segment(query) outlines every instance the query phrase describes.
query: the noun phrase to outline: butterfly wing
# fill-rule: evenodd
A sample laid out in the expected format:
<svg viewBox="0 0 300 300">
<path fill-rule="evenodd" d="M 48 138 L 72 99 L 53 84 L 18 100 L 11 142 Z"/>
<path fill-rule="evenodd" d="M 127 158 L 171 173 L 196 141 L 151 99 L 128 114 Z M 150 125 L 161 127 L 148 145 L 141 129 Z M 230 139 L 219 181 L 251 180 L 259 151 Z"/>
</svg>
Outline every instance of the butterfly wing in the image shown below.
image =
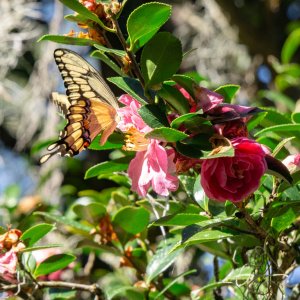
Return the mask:
<svg viewBox="0 0 300 300">
<path fill-rule="evenodd" d="M 68 112 L 69 114 L 69 109 L 70 105 L 71 105 L 67 96 L 66 95 L 57 93 L 58 92 L 54 92 L 51 94 L 51 98 L 52 104 L 53 102 L 61 114 L 65 117 L 67 117 Z"/>
<path fill-rule="evenodd" d="M 100 133 L 102 133 L 100 144 L 103 145 L 109 136 L 115 129 L 117 125 L 117 115 L 116 110 L 118 107 L 117 101 L 113 93 L 98 72 L 86 61 L 74 52 L 66 49 L 57 49 L 54 53 L 54 57 L 63 79 L 66 88 L 67 102 L 61 100 L 66 100 L 54 94 L 53 100 L 64 114 L 67 120 L 67 124 L 64 129 L 60 134 L 58 141 L 48 147 L 49 152 L 40 159 L 40 163 L 44 163 L 52 156 L 56 154 L 63 156 L 72 156 L 77 154 L 89 146 L 93 139 Z"/>
</svg>

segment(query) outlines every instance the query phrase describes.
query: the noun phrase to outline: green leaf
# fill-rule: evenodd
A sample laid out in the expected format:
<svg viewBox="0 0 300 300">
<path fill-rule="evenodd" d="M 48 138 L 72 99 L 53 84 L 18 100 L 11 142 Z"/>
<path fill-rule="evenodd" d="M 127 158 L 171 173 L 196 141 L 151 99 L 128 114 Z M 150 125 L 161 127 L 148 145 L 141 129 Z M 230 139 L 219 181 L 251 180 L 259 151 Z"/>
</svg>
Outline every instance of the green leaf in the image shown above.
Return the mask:
<svg viewBox="0 0 300 300">
<path fill-rule="evenodd" d="M 193 195 L 195 200 L 202 209 L 207 212 L 209 211 L 208 204 L 208 198 L 205 194 L 204 190 L 201 184 L 201 175 L 199 174 L 196 178 L 193 189 Z"/>
<path fill-rule="evenodd" d="M 261 113 L 253 116 L 247 123 L 247 127 L 248 131 L 251 131 L 252 130 L 259 125 L 264 118 L 268 115 L 268 112 L 263 112 L 265 113 Z"/>
<path fill-rule="evenodd" d="M 69 226 L 75 229 L 77 229 L 81 231 L 89 233 L 92 228 L 92 226 L 88 226 L 80 223 L 80 222 L 75 221 L 66 217 L 49 213 L 43 212 L 34 212 L 34 215 L 37 215 L 45 217 L 53 221 L 61 223 L 67 226 Z"/>
<path fill-rule="evenodd" d="M 150 218 L 150 214 L 145 208 L 141 207 L 124 206 L 126 207 L 123 207 L 113 216 L 112 221 L 113 223 L 118 225 L 123 228 L 126 232 L 133 234 L 136 234 L 141 232 L 147 228 Z"/>
<path fill-rule="evenodd" d="M 296 112 L 292 114 L 292 119 L 293 123 L 298 123 L 299 125 L 300 121 L 300 113 L 298 112 Z"/>
<path fill-rule="evenodd" d="M 183 237 L 184 242 L 182 242 L 180 246 L 177 247 L 179 248 L 189 246 L 191 245 L 204 243 L 219 240 L 225 239 L 227 238 L 236 236 L 236 234 L 231 231 L 227 230 L 217 230 L 213 230 L 193 231 L 189 233 L 185 232 L 186 235 L 190 235 L 191 237 L 187 239 Z M 195 230 L 193 229 L 191 225 L 191 230 Z"/>
<path fill-rule="evenodd" d="M 285 145 L 285 144 L 294 139 L 294 137 L 290 137 L 290 138 L 283 139 L 275 148 L 272 153 L 272 156 L 275 157 L 276 157 L 281 150 Z"/>
<path fill-rule="evenodd" d="M 88 23 L 89 28 L 91 25 L 92 27 L 92 22 L 87 18 L 81 15 L 77 14 L 68 14 L 70 15 L 66 15 L 65 14 L 64 19 L 68 21 L 77 23 L 86 24 Z"/>
<path fill-rule="evenodd" d="M 97 42 L 91 39 L 83 38 L 71 37 L 69 36 L 55 35 L 48 34 L 43 36 L 38 40 L 38 42 L 43 41 L 50 41 L 58 43 L 65 44 L 81 46 L 92 46 L 97 43 Z"/>
<path fill-rule="evenodd" d="M 142 105 L 147 104 L 147 100 L 144 95 L 144 91 L 143 88 L 138 80 L 133 78 L 125 77 L 111 77 L 106 79 L 111 82 L 130 95 L 135 99 Z"/>
<path fill-rule="evenodd" d="M 261 98 L 265 98 L 270 100 L 274 102 L 275 103 L 284 104 L 289 110 L 293 111 L 295 106 L 295 102 L 291 98 L 284 94 L 276 91 L 268 90 L 261 90 L 260 92 L 259 90 L 258 96 Z"/>
<path fill-rule="evenodd" d="M 110 59 L 106 54 L 99 50 L 96 50 L 92 52 L 90 56 L 96 58 L 100 59 L 103 62 L 107 65 L 119 75 L 122 76 L 127 76 L 119 67 L 119 66 Z"/>
<path fill-rule="evenodd" d="M 224 281 L 231 281 L 233 282 L 247 280 L 251 277 L 254 272 L 253 268 L 249 266 L 243 266 L 243 267 L 232 270 L 224 279 Z"/>
<path fill-rule="evenodd" d="M 60 291 L 55 291 L 50 290 L 49 293 L 49 300 L 72 300 L 76 299 L 76 297 L 77 291 L 70 290 Z"/>
<path fill-rule="evenodd" d="M 281 57 L 282 62 L 285 63 L 289 63 L 296 52 L 300 45 L 300 28 L 298 28 L 291 32 L 291 33 L 286 40 L 282 48 Z"/>
<path fill-rule="evenodd" d="M 186 226 L 194 224 L 208 219 L 208 217 L 197 214 L 189 213 L 177 213 L 175 214 L 163 217 L 157 220 L 153 223 L 153 225 L 158 226 Z"/>
<path fill-rule="evenodd" d="M 153 130 L 145 135 L 146 138 L 151 138 L 156 139 L 167 142 L 176 142 L 184 139 L 188 137 L 188 135 L 178 130 L 167 127 L 160 127 L 162 128 L 157 128 Z"/>
<path fill-rule="evenodd" d="M 170 252 L 178 242 L 177 239 L 166 239 L 168 240 L 163 240 L 159 245 L 154 255 L 149 262 L 146 271 L 146 280 L 147 284 L 148 284 L 155 278 L 168 268 L 176 259 L 182 252 L 182 250 L 180 250 L 174 251 L 170 253 Z"/>
<path fill-rule="evenodd" d="M 154 128 L 169 127 L 169 123 L 167 118 L 164 112 L 160 109 L 158 105 L 153 104 L 149 104 L 142 106 L 138 111 L 139 114 L 147 125 L 148 125 L 152 128 Z"/>
<path fill-rule="evenodd" d="M 207 122 L 206 119 L 200 117 L 199 113 L 189 113 L 180 116 L 172 121 L 170 125 L 173 128 L 178 129 L 181 125 L 185 125 L 189 123 L 191 121 L 195 123 L 195 126 L 201 126 L 201 123 L 206 122 Z M 210 124 L 210 122 L 207 123 Z M 188 127 L 190 127 L 189 124 Z"/>
<path fill-rule="evenodd" d="M 110 161 L 106 161 L 98 164 L 92 167 L 86 171 L 85 175 L 85 179 L 95 177 L 100 175 L 114 172 L 118 172 L 127 170 L 129 162 L 131 158 L 127 157 L 123 157 L 118 159 Z"/>
<path fill-rule="evenodd" d="M 83 17 L 85 17 L 85 18 L 93 21 L 100 25 L 100 26 L 106 30 L 111 31 L 112 31 L 110 28 L 106 27 L 96 14 L 95 14 L 87 9 L 86 7 L 76 0 L 59 0 L 59 1 L 72 10 L 76 12 Z"/>
<path fill-rule="evenodd" d="M 98 135 L 92 142 L 88 148 L 92 150 L 106 150 L 117 149 L 122 148 L 122 147 L 124 144 L 124 138 L 122 134 L 117 133 L 113 133 L 112 136 L 111 134 L 105 144 L 101 146 L 100 143 L 100 141 L 101 135 Z"/>
<path fill-rule="evenodd" d="M 170 283 L 166 285 L 162 291 L 161 290 L 159 294 L 155 296 L 154 300 L 159 299 L 160 296 L 162 295 L 168 290 L 181 278 L 187 275 L 189 275 L 197 272 L 196 268 L 191 270 L 187 271 L 181 274 L 180 274 L 173 279 Z M 189 289 L 186 290 L 189 292 Z"/>
<path fill-rule="evenodd" d="M 93 224 L 97 223 L 100 219 L 102 217 L 106 214 L 106 209 L 104 205 L 100 203 L 88 201 L 90 202 L 85 204 L 77 203 L 72 206 L 72 209 L 77 216 L 83 220 L 85 220 L 92 224 Z"/>
<path fill-rule="evenodd" d="M 146 45 L 143 49 L 141 57 L 141 68 L 142 74 L 146 84 L 146 87 L 150 87 L 159 84 L 168 79 L 179 69 L 181 63 L 182 57 L 182 50 L 180 41 L 174 36 L 167 32 L 160 32 L 148 43 Z"/>
<path fill-rule="evenodd" d="M 273 228 L 279 233 L 290 226 L 297 218 L 299 216 L 300 210 L 300 206 L 296 204 L 297 205 L 286 206 L 279 208 L 275 208 L 275 214 L 272 219 L 271 222 L 271 227 Z"/>
<path fill-rule="evenodd" d="M 29 247 L 19 250 L 23 253 L 27 252 L 31 252 L 39 250 L 54 248 L 57 248 L 65 246 L 61 244 L 49 244 L 40 246 Z"/>
<path fill-rule="evenodd" d="M 42 223 L 44 224 L 38 224 L 34 226 L 33 226 L 25 231 L 20 238 L 20 239 L 26 243 L 27 247 L 31 247 L 32 246 L 38 241 L 42 238 L 48 233 L 54 229 L 55 227 L 54 225 L 50 224 Z"/>
<path fill-rule="evenodd" d="M 114 49 L 109 48 L 102 46 L 104 45 L 94 44 L 95 48 L 99 49 L 101 52 L 114 54 L 118 56 L 122 57 L 126 56 L 126 52 L 124 50 Z"/>
<path fill-rule="evenodd" d="M 214 92 L 215 92 L 223 96 L 224 98 L 224 102 L 229 103 L 231 103 L 236 93 L 239 91 L 240 87 L 239 85 L 229 84 L 218 87 Z"/>
<path fill-rule="evenodd" d="M 167 103 L 168 103 L 180 114 L 184 114 L 189 113 L 190 109 L 190 108 L 189 104 L 187 100 L 178 89 L 169 85 L 165 84 L 163 84 L 162 88 L 158 91 L 158 95 L 164 99 L 165 99 Z"/>
<path fill-rule="evenodd" d="M 144 4 L 133 11 L 128 18 L 127 23 L 127 30 L 129 35 L 130 41 L 130 50 L 137 50 L 147 43 L 155 34 L 159 29 L 169 18 L 171 14 L 171 6 L 166 4 L 155 2 Z"/>
<path fill-rule="evenodd" d="M 45 260 L 37 266 L 33 275 L 36 278 L 40 276 L 49 274 L 55 272 L 55 271 L 63 269 L 76 259 L 77 258 L 73 255 L 69 254 L 58 254 L 50 257 Z"/>
<path fill-rule="evenodd" d="M 285 133 L 285 135 L 289 136 L 293 136 L 297 134 L 297 136 L 299 136 L 298 134 L 300 131 L 300 124 L 280 124 L 282 125 L 277 125 L 266 128 L 263 129 L 256 133 L 255 134 L 254 136 L 256 137 L 270 132 L 276 132 Z"/>
<path fill-rule="evenodd" d="M 179 86 L 184 88 L 190 95 L 192 98 L 194 95 L 194 86 L 198 84 L 190 77 L 186 75 L 178 74 L 174 74 L 172 78 Z"/>
</svg>

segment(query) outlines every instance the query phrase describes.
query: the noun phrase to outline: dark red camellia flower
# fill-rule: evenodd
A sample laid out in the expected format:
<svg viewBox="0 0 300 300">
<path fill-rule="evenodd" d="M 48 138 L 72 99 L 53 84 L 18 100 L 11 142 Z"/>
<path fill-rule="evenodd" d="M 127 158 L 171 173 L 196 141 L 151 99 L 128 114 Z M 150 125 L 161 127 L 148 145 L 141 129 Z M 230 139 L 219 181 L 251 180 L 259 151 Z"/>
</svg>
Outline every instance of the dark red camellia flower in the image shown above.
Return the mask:
<svg viewBox="0 0 300 300">
<path fill-rule="evenodd" d="M 203 161 L 201 169 L 201 184 L 207 196 L 212 199 L 222 202 L 228 200 L 234 202 L 242 201 L 259 187 L 260 180 L 267 168 L 267 164 L 265 158 L 265 152 L 263 148 L 259 143 L 244 137 L 232 139 L 231 142 L 235 151 L 234 157 L 224 157 L 208 159 Z"/>
</svg>

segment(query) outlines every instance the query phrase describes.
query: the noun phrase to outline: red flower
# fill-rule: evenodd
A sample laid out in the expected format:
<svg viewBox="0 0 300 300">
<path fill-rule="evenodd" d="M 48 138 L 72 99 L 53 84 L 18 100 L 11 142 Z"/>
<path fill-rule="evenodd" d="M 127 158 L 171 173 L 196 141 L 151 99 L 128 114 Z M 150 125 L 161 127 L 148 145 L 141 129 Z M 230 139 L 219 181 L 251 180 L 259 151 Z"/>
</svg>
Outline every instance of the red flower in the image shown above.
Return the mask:
<svg viewBox="0 0 300 300">
<path fill-rule="evenodd" d="M 262 146 L 255 141 L 244 138 L 236 138 L 231 141 L 235 151 L 235 157 L 224 157 L 208 159 L 204 160 L 201 169 L 201 184 L 207 196 L 212 199 L 222 202 L 228 200 L 234 202 L 242 201 L 259 187 L 260 179 L 267 169 L 267 165 L 265 159 L 265 152 Z"/>
</svg>

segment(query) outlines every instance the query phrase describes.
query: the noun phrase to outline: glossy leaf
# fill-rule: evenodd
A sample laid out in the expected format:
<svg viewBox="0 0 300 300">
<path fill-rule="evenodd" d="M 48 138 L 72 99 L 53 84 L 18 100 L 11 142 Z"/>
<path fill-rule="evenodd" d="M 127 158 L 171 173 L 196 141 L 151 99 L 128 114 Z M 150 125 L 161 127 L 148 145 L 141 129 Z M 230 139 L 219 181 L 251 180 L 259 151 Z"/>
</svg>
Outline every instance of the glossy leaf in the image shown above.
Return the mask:
<svg viewBox="0 0 300 300">
<path fill-rule="evenodd" d="M 95 165 L 86 171 L 85 175 L 85 179 L 86 179 L 113 172 L 117 172 L 124 171 L 128 168 L 128 166 L 130 159 L 129 157 L 123 157 L 118 159 L 110 161 L 106 161 Z"/>
<path fill-rule="evenodd" d="M 188 137 L 188 135 L 178 130 L 167 127 L 160 127 L 162 128 L 157 128 L 153 130 L 145 135 L 146 138 L 151 138 L 156 139 L 167 142 L 176 142 L 184 139 Z"/>
<path fill-rule="evenodd" d="M 158 105 L 150 104 L 149 104 L 142 106 L 138 111 L 138 112 L 146 124 L 150 126 L 152 128 L 169 127 L 168 119 L 167 118 L 163 111 L 160 109 Z"/>
<path fill-rule="evenodd" d="M 100 142 L 101 135 L 98 135 L 92 142 L 88 148 L 92 150 L 102 150 L 121 149 L 124 144 L 124 137 L 122 134 L 116 133 L 112 133 L 114 134 L 110 135 L 105 144 L 101 146 L 100 143 Z"/>
<path fill-rule="evenodd" d="M 144 91 L 140 83 L 137 79 L 126 77 L 111 77 L 107 79 L 107 80 L 111 82 L 130 95 L 135 99 L 141 104 L 143 105 L 147 103 L 147 99 L 144 95 Z"/>
<path fill-rule="evenodd" d="M 149 262 L 146 271 L 146 281 L 148 284 L 165 270 L 175 261 L 177 257 L 181 254 L 182 250 L 178 250 L 171 252 L 170 252 L 174 247 L 177 243 L 177 239 L 171 239 L 167 240 L 163 240 L 160 244 L 158 248 L 153 256 Z"/>
<path fill-rule="evenodd" d="M 97 42 L 91 39 L 85 38 L 80 38 L 67 36 L 59 35 L 52 35 L 48 34 L 43 36 L 38 40 L 38 42 L 43 41 L 50 41 L 62 44 L 76 45 L 79 46 L 92 46 L 95 44 L 97 44 Z"/>
<path fill-rule="evenodd" d="M 123 228 L 126 232 L 133 234 L 136 234 L 141 232 L 147 228 L 150 218 L 150 214 L 147 210 L 142 207 L 137 207 L 125 206 L 127 207 L 123 207 L 114 215 L 112 220 L 114 224 L 116 224 Z"/>
<path fill-rule="evenodd" d="M 38 224 L 34 226 L 31 227 L 24 232 L 20 238 L 20 239 L 26 243 L 27 247 L 31 247 L 38 241 L 55 228 L 55 226 L 51 224 L 44 223 L 42 224 Z"/>
<path fill-rule="evenodd" d="M 291 33 L 286 40 L 283 46 L 281 54 L 281 58 L 283 63 L 289 63 L 291 60 L 293 56 L 299 47 L 300 45 L 300 28 L 298 28 Z"/>
<path fill-rule="evenodd" d="M 127 23 L 127 30 L 129 35 L 130 41 L 130 49 L 136 51 L 148 42 L 155 34 L 159 29 L 169 18 L 171 14 L 171 6 L 166 4 L 155 2 L 144 4 L 133 11 L 128 18 Z"/>
<path fill-rule="evenodd" d="M 223 96 L 224 98 L 224 102 L 229 103 L 231 103 L 236 93 L 239 91 L 240 87 L 239 85 L 229 84 L 221 86 L 216 89 L 215 88 L 215 92 Z"/>
<path fill-rule="evenodd" d="M 186 90 L 190 95 L 192 98 L 194 95 L 194 86 L 198 84 L 190 77 L 186 75 L 178 74 L 174 74 L 172 78 L 178 85 Z"/>
<path fill-rule="evenodd" d="M 96 50 L 91 53 L 91 57 L 97 58 L 99 59 L 107 65 L 119 75 L 122 76 L 127 76 L 120 68 L 117 64 L 112 61 L 106 54 L 99 50 Z"/>
<path fill-rule="evenodd" d="M 292 119 L 293 123 L 297 123 L 300 124 L 300 113 L 298 112 L 296 112 L 292 114 Z"/>
<path fill-rule="evenodd" d="M 211 123 L 204 118 L 203 119 L 199 113 L 189 113 L 180 116 L 173 120 L 170 125 L 173 128 L 177 129 L 182 125 L 189 129 L 198 127 L 202 127 L 206 125 L 208 125 L 212 126 Z M 195 132 L 200 132 L 200 129 L 197 131 Z"/>
<path fill-rule="evenodd" d="M 95 48 L 99 49 L 101 52 L 114 54 L 118 56 L 123 57 L 127 54 L 126 53 L 124 50 L 114 49 L 109 48 L 102 46 L 104 45 L 94 44 Z"/>
<path fill-rule="evenodd" d="M 61 223 L 64 225 L 69 226 L 73 228 L 84 232 L 89 233 L 92 228 L 92 227 L 73 220 L 64 216 L 57 215 L 49 213 L 43 212 L 35 212 L 34 215 L 39 215 L 56 222 Z"/>
<path fill-rule="evenodd" d="M 72 209 L 74 212 L 80 219 L 85 220 L 92 224 L 97 223 L 100 219 L 102 217 L 106 214 L 106 209 L 104 205 L 100 203 L 94 202 L 89 202 L 91 203 L 82 204 L 78 203 L 73 205 Z"/>
<path fill-rule="evenodd" d="M 277 125 L 268 127 L 261 130 L 254 135 L 255 136 L 257 136 L 268 133 L 269 132 L 277 132 L 284 133 L 288 136 L 292 136 L 300 132 L 300 124 L 280 124 L 282 125 Z"/>
<path fill-rule="evenodd" d="M 205 194 L 204 190 L 201 184 L 201 174 L 199 174 L 196 179 L 194 184 L 193 191 L 193 196 L 195 200 L 198 204 L 204 211 L 209 211 L 208 207 L 208 203 L 209 199 L 208 198 Z"/>
<path fill-rule="evenodd" d="M 181 44 L 179 40 L 168 32 L 160 32 L 148 43 L 147 43 L 143 49 L 141 59 L 141 69 L 143 77 L 145 81 L 146 87 L 154 86 L 160 84 L 164 81 L 169 79 L 179 68 L 181 63 L 182 57 L 182 53 Z"/>
<path fill-rule="evenodd" d="M 162 88 L 158 91 L 158 95 L 164 99 L 168 103 L 172 106 L 174 110 L 178 112 L 180 114 L 185 114 L 189 113 L 190 109 L 190 108 L 189 104 L 187 100 L 182 94 L 179 90 L 172 86 L 165 84 L 163 84 Z"/>
<path fill-rule="evenodd" d="M 38 265 L 33 274 L 35 278 L 40 277 L 38 276 L 46 275 L 65 268 L 66 267 L 77 258 L 73 255 L 69 254 L 58 254 L 50 257 L 45 260 Z"/>
<path fill-rule="evenodd" d="M 236 235 L 231 232 L 226 230 L 206 230 L 198 232 L 188 239 L 181 245 L 186 246 L 187 246 L 195 244 L 208 242 L 212 241 L 225 239 L 230 237 L 234 237 Z"/>
<path fill-rule="evenodd" d="M 191 225 L 195 223 L 203 221 L 208 219 L 208 217 L 197 214 L 187 213 L 177 213 L 175 214 L 163 217 L 157 220 L 153 223 L 153 225 L 158 226 L 186 226 Z"/>
<path fill-rule="evenodd" d="M 107 28 L 99 18 L 97 15 L 90 11 L 83 5 L 78 1 L 70 0 L 58 0 L 62 3 L 67 7 L 76 12 L 80 15 L 86 18 L 95 22 L 101 26 L 101 27 L 106 29 L 107 30 L 110 28 Z"/>
</svg>

